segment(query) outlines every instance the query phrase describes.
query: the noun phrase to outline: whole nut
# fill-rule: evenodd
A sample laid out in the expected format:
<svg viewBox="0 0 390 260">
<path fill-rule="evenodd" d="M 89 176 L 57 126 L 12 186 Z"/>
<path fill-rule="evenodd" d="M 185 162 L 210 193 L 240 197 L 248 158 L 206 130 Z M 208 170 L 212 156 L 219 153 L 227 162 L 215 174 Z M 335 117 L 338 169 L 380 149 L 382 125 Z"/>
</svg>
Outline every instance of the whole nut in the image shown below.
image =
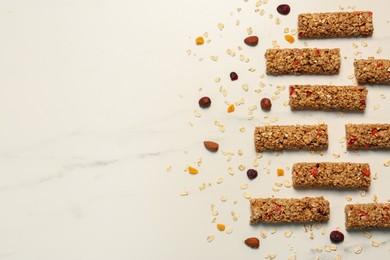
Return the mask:
<svg viewBox="0 0 390 260">
<path fill-rule="evenodd" d="M 218 151 L 219 148 L 219 144 L 215 142 L 211 141 L 204 141 L 204 145 L 206 149 L 212 152 L 214 152 Z"/>
<path fill-rule="evenodd" d="M 260 243 L 259 239 L 255 237 L 252 237 L 247 239 L 243 242 L 249 247 L 254 248 L 259 248 L 260 244 Z"/>
<path fill-rule="evenodd" d="M 244 39 L 244 43 L 248 45 L 249 46 L 256 46 L 258 44 L 258 40 L 259 40 L 257 36 L 250 36 Z"/>
<path fill-rule="evenodd" d="M 271 100 L 267 98 L 263 98 L 260 103 L 260 105 L 262 109 L 262 110 L 267 111 L 269 111 L 271 109 L 272 105 Z"/>
<path fill-rule="evenodd" d="M 210 98 L 205 96 L 206 97 L 202 97 L 199 101 L 199 103 L 198 101 L 200 107 L 202 108 L 206 108 L 210 107 L 211 103 L 211 99 Z"/>
</svg>

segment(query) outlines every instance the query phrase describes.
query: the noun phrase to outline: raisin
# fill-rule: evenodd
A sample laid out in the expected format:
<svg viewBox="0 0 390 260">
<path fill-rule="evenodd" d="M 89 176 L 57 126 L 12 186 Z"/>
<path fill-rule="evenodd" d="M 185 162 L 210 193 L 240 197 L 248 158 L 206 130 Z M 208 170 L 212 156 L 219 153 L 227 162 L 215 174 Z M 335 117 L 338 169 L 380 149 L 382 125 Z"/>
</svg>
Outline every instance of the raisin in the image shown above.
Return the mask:
<svg viewBox="0 0 390 260">
<path fill-rule="evenodd" d="M 254 169 L 250 169 L 247 171 L 247 175 L 250 180 L 251 180 L 255 179 L 258 175 L 258 172 Z"/>
<path fill-rule="evenodd" d="M 233 82 L 234 81 L 238 79 L 238 76 L 236 72 L 231 72 L 230 74 L 230 78 Z"/>
<path fill-rule="evenodd" d="M 262 110 L 267 111 L 269 111 L 271 109 L 272 105 L 271 100 L 267 98 L 262 98 L 264 99 L 261 99 L 260 103 Z"/>
<path fill-rule="evenodd" d="M 277 12 L 282 15 L 287 15 L 289 14 L 291 9 L 289 5 L 287 4 L 282 4 L 277 7 Z"/>
<path fill-rule="evenodd" d="M 330 240 L 334 243 L 340 243 L 344 241 L 344 236 L 342 232 L 335 230 L 330 233 Z"/>
<path fill-rule="evenodd" d="M 199 101 L 199 103 L 198 101 L 200 107 L 202 108 L 206 108 L 210 107 L 211 103 L 211 99 L 210 98 L 205 96 L 206 97 L 202 97 Z"/>
</svg>

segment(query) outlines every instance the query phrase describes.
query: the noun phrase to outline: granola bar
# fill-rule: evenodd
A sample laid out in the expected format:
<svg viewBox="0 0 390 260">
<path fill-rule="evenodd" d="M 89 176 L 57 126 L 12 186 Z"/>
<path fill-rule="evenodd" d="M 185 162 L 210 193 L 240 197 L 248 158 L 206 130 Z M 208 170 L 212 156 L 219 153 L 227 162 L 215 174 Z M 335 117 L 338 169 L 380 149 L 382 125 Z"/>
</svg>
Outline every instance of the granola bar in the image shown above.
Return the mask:
<svg viewBox="0 0 390 260">
<path fill-rule="evenodd" d="M 329 202 L 321 196 L 319 197 L 307 197 L 299 199 L 295 198 L 285 199 L 287 198 L 254 198 L 250 200 L 250 206 L 251 210 L 250 223 L 253 224 L 261 222 L 269 223 L 292 222 L 296 223 L 315 222 L 323 222 L 329 220 L 330 211 Z"/>
<path fill-rule="evenodd" d="M 368 163 L 360 163 L 342 162 L 338 163 L 330 162 L 314 162 L 310 163 L 306 162 L 298 163 L 293 165 L 292 174 L 292 179 L 294 188 L 353 188 L 368 189 L 370 185 L 370 168 Z"/>
<path fill-rule="evenodd" d="M 345 225 L 347 230 L 353 230 L 371 228 L 390 228 L 390 203 L 368 203 L 366 204 L 347 204 L 345 207 L 345 214 L 346 218 L 345 221 Z"/>
<path fill-rule="evenodd" d="M 293 49 L 267 49 L 265 54 L 266 62 L 266 73 L 278 75 L 283 74 L 301 74 L 324 75 L 329 75 L 338 74 L 341 63 L 340 48 L 328 49 L 305 48 L 301 49 L 295 48 Z"/>
<path fill-rule="evenodd" d="M 361 149 L 390 149 L 390 124 L 348 124 L 345 126 L 346 132 L 347 148 L 348 150 Z"/>
<path fill-rule="evenodd" d="M 254 136 L 255 142 L 255 147 L 256 151 L 264 151 L 269 150 L 273 151 L 284 150 L 319 150 L 328 148 L 328 127 L 324 123 L 319 125 L 304 125 L 296 126 L 292 125 L 276 126 L 260 126 L 255 128 Z"/>
<path fill-rule="evenodd" d="M 328 110 L 351 111 L 357 111 L 364 112 L 366 106 L 367 90 L 365 87 L 355 86 L 336 86 L 314 85 L 294 85 L 290 87 L 290 99 L 289 103 L 291 110 Z"/>
<path fill-rule="evenodd" d="M 370 59 L 358 59 L 354 61 L 354 65 L 355 75 L 356 79 L 359 84 L 390 84 L 390 59 Z"/>
<path fill-rule="evenodd" d="M 316 13 L 306 13 L 298 15 L 298 38 L 324 38 L 347 37 L 351 37 L 364 36 L 362 37 L 372 36 L 374 30 L 372 12 L 368 11 L 355 11 L 353 12 L 338 12 Z"/>
</svg>

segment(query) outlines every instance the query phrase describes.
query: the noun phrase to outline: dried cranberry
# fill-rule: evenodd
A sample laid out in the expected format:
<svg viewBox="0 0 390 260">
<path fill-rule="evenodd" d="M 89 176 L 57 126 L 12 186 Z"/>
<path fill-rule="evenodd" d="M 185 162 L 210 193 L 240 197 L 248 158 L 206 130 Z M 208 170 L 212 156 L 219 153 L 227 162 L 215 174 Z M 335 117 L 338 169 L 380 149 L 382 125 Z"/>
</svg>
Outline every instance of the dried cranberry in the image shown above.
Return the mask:
<svg viewBox="0 0 390 260">
<path fill-rule="evenodd" d="M 206 108 L 210 107 L 211 103 L 211 99 L 210 98 L 205 96 L 206 97 L 202 97 L 199 101 L 199 103 L 198 101 L 200 107 L 202 108 Z"/>
<path fill-rule="evenodd" d="M 282 15 L 288 15 L 290 12 L 290 6 L 287 4 L 282 4 L 277 7 L 277 12 L 281 14 Z"/>
<path fill-rule="evenodd" d="M 294 93 L 295 89 L 293 86 L 290 86 L 290 95 L 292 95 Z"/>
<path fill-rule="evenodd" d="M 234 81 L 238 79 L 238 77 L 237 73 L 233 72 L 231 72 L 230 74 L 230 78 L 233 82 Z"/>
<path fill-rule="evenodd" d="M 267 111 L 269 111 L 271 109 L 272 105 L 271 100 L 267 98 L 262 98 L 264 99 L 261 99 L 260 103 L 262 110 Z"/>
<path fill-rule="evenodd" d="M 250 180 L 251 180 L 255 179 L 258 175 L 258 172 L 254 169 L 250 169 L 247 171 L 247 175 Z"/>
<path fill-rule="evenodd" d="M 330 240 L 334 243 L 340 243 L 344 241 L 344 236 L 342 232 L 335 230 L 330 233 Z"/>
</svg>

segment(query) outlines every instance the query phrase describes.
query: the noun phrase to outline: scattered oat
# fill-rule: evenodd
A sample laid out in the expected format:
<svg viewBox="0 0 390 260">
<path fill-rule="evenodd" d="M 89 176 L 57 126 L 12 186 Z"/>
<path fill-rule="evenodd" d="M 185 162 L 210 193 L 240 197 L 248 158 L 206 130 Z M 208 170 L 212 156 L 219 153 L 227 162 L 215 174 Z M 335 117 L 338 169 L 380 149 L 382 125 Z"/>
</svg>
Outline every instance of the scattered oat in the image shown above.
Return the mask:
<svg viewBox="0 0 390 260">
<path fill-rule="evenodd" d="M 326 229 L 324 227 L 321 232 L 322 235 L 325 235 L 326 233 Z"/>
<path fill-rule="evenodd" d="M 223 177 L 219 177 L 216 181 L 217 184 L 221 184 L 224 180 Z"/>
<path fill-rule="evenodd" d="M 291 188 L 292 186 L 292 181 L 290 180 L 287 180 L 283 181 L 283 186 L 287 188 Z"/>
<path fill-rule="evenodd" d="M 284 33 L 289 33 L 289 28 L 287 27 L 285 28 L 284 29 Z"/>
<path fill-rule="evenodd" d="M 255 5 L 257 6 L 255 7 L 258 7 L 262 5 L 262 1 L 260 0 L 258 0 Z"/>
<path fill-rule="evenodd" d="M 243 152 L 240 148 L 237 152 L 238 155 L 241 156 L 243 155 Z"/>
<path fill-rule="evenodd" d="M 240 20 L 236 20 L 235 25 L 238 26 L 240 25 Z"/>
<path fill-rule="evenodd" d="M 244 171 L 246 167 L 245 165 L 241 164 L 238 166 L 238 168 L 240 171 Z"/>
<path fill-rule="evenodd" d="M 373 241 L 372 239 L 371 244 L 373 247 L 378 247 L 380 245 L 379 242 L 378 242 L 374 240 Z"/>
<path fill-rule="evenodd" d="M 337 159 L 338 158 L 340 158 L 340 154 L 336 153 L 333 153 L 333 157 Z"/>
<path fill-rule="evenodd" d="M 309 237 L 310 239 L 314 239 L 315 236 L 314 233 L 310 233 Z"/>
<path fill-rule="evenodd" d="M 211 54 L 210 59 L 214 61 L 218 61 L 218 56 L 214 56 L 212 55 Z"/>
<path fill-rule="evenodd" d="M 272 228 L 270 232 L 271 234 L 275 234 L 276 233 L 276 229 L 274 228 Z"/>
<path fill-rule="evenodd" d="M 386 99 L 386 95 L 382 93 L 381 95 L 380 93 L 380 96 L 382 99 Z"/>
<path fill-rule="evenodd" d="M 281 22 L 280 18 L 278 17 L 276 18 L 275 19 L 275 24 L 279 25 Z"/>
<path fill-rule="evenodd" d="M 286 238 L 290 238 L 293 233 L 292 231 L 286 231 L 285 233 L 284 231 L 284 235 Z"/>
<path fill-rule="evenodd" d="M 320 253 L 324 250 L 323 249 L 318 247 L 314 250 L 316 250 L 316 252 Z"/>
<path fill-rule="evenodd" d="M 238 130 L 241 132 L 245 132 L 246 128 L 244 127 L 242 127 Z"/>
<path fill-rule="evenodd" d="M 251 197 L 249 193 L 246 192 L 243 194 L 246 199 L 251 199 Z"/>
<path fill-rule="evenodd" d="M 227 201 L 227 197 L 225 195 L 221 195 L 220 198 L 220 199 L 222 202 L 226 202 Z"/>
<path fill-rule="evenodd" d="M 331 245 L 330 248 L 331 251 L 336 251 L 337 250 L 337 246 L 335 245 Z"/>
<path fill-rule="evenodd" d="M 382 52 L 382 48 L 380 47 L 379 47 L 376 52 L 378 53 L 376 54 L 380 54 Z"/>
<path fill-rule="evenodd" d="M 260 164 L 259 163 L 258 159 L 255 159 L 252 164 L 255 168 L 256 167 Z"/>
<path fill-rule="evenodd" d="M 356 48 L 354 49 L 358 48 L 358 45 L 356 43 L 352 43 L 353 48 Z"/>
<path fill-rule="evenodd" d="M 187 190 L 185 188 L 184 190 L 180 192 L 180 196 L 188 196 L 189 194 Z"/>
<path fill-rule="evenodd" d="M 264 258 L 267 259 L 271 259 L 269 260 L 275 259 L 277 255 L 274 253 L 268 253 L 266 257 Z"/>
<path fill-rule="evenodd" d="M 167 165 L 166 172 L 171 172 L 172 171 L 172 167 L 170 164 L 168 167 Z"/>
<path fill-rule="evenodd" d="M 297 29 L 293 28 L 292 30 L 291 28 L 291 34 L 293 35 L 297 34 Z"/>
<path fill-rule="evenodd" d="M 207 240 L 208 242 L 212 242 L 214 239 L 214 235 L 209 235 L 208 237 L 207 235 Z"/>
<path fill-rule="evenodd" d="M 374 105 L 373 108 L 374 110 L 378 110 L 380 107 L 380 103 L 379 105 L 378 103 Z"/>
<path fill-rule="evenodd" d="M 273 19 L 273 14 L 269 14 L 269 19 Z"/>
<path fill-rule="evenodd" d="M 217 25 L 219 30 L 222 31 L 224 28 L 224 24 L 222 23 L 218 23 L 218 25 Z"/>
<path fill-rule="evenodd" d="M 193 112 L 195 117 L 201 117 L 201 115 L 199 111 L 198 110 L 194 110 Z"/>
<path fill-rule="evenodd" d="M 228 228 L 226 231 L 227 234 L 231 234 L 233 231 L 233 229 L 232 228 Z"/>
<path fill-rule="evenodd" d="M 360 190 L 360 195 L 361 197 L 365 197 L 366 195 L 366 191 L 362 190 L 361 192 Z"/>
<path fill-rule="evenodd" d="M 253 31 L 252 27 L 248 27 L 246 30 L 248 35 L 250 35 L 254 32 Z"/>
<path fill-rule="evenodd" d="M 377 194 L 373 194 L 372 196 L 372 200 L 374 203 L 378 203 L 378 199 L 376 195 Z"/>
<path fill-rule="evenodd" d="M 296 255 L 291 255 L 293 256 L 289 256 L 288 259 L 289 260 L 296 260 Z"/>
<path fill-rule="evenodd" d="M 235 212 L 233 211 L 231 211 L 231 216 L 232 214 L 233 221 L 237 221 L 238 219 L 238 218 Z"/>
<path fill-rule="evenodd" d="M 232 167 L 228 167 L 228 169 L 227 170 L 230 175 L 234 175 L 235 173 Z"/>
<path fill-rule="evenodd" d="M 267 234 L 263 229 L 260 233 L 260 236 L 264 239 L 268 238 L 267 237 Z"/>
<path fill-rule="evenodd" d="M 361 43 L 361 44 L 363 47 L 367 47 L 368 45 L 366 41 L 362 40 Z"/>
<path fill-rule="evenodd" d="M 356 254 L 360 254 L 362 252 L 363 248 L 360 246 L 358 246 L 354 248 L 354 253 Z"/>
<path fill-rule="evenodd" d="M 341 255 L 339 254 L 336 255 L 336 260 L 341 260 Z"/>
<path fill-rule="evenodd" d="M 345 196 L 345 198 L 348 202 L 352 201 L 352 196 Z"/>
<path fill-rule="evenodd" d="M 273 186 L 272 190 L 275 192 L 281 191 L 280 190 L 277 186 Z"/>
<path fill-rule="evenodd" d="M 373 176 L 373 180 L 377 180 L 378 179 L 378 175 L 377 172 L 374 172 Z"/>
<path fill-rule="evenodd" d="M 370 232 L 366 231 L 365 230 L 364 235 L 365 237 L 369 239 L 373 238 L 372 237 L 372 234 Z"/>
<path fill-rule="evenodd" d="M 384 165 L 385 167 L 389 167 L 390 165 L 390 160 L 389 160 L 385 162 Z"/>
</svg>

